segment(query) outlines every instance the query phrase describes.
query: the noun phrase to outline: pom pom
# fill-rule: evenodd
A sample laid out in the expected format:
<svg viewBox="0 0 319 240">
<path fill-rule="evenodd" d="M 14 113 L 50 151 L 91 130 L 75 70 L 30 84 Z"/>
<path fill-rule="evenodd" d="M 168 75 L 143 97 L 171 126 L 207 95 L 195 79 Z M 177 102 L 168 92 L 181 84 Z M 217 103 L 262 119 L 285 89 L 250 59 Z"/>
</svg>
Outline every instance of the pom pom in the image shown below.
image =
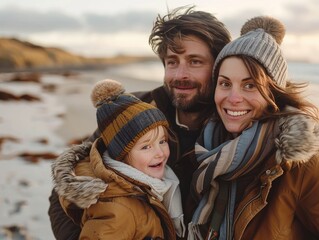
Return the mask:
<svg viewBox="0 0 319 240">
<path fill-rule="evenodd" d="M 91 93 L 91 99 L 93 104 L 96 108 L 102 104 L 102 103 L 113 99 L 119 95 L 125 92 L 125 90 L 121 83 L 117 81 L 110 79 L 105 79 L 96 83 Z"/>
<path fill-rule="evenodd" d="M 272 36 L 279 45 L 281 44 L 285 35 L 285 28 L 283 24 L 278 20 L 274 18 L 266 16 L 258 16 L 260 17 L 255 17 L 247 21 L 243 26 L 241 30 L 241 35 L 243 35 L 250 31 L 256 30 L 256 29 L 260 28 Z"/>
</svg>

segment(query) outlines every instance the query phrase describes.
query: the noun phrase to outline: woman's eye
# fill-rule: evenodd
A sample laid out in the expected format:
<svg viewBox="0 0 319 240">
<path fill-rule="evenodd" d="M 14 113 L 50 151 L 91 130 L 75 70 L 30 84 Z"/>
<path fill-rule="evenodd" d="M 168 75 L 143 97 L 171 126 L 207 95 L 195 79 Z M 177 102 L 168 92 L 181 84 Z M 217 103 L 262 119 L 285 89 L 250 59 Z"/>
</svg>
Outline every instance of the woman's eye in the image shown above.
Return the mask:
<svg viewBox="0 0 319 240">
<path fill-rule="evenodd" d="M 249 83 L 245 85 L 245 88 L 248 89 L 253 89 L 257 86 L 253 83 Z"/>
<path fill-rule="evenodd" d="M 226 88 L 232 85 L 228 82 L 226 81 L 219 81 L 219 83 L 218 83 L 221 87 Z"/>
</svg>

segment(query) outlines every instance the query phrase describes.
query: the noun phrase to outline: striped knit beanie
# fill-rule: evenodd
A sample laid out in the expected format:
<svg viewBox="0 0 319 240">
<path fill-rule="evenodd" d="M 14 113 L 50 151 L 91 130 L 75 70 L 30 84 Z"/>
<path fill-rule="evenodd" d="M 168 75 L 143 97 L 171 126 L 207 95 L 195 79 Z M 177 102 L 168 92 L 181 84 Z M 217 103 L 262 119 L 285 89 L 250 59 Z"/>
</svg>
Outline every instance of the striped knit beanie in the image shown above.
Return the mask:
<svg viewBox="0 0 319 240">
<path fill-rule="evenodd" d="M 101 133 L 101 136 L 111 158 L 122 161 L 126 155 L 133 147 L 140 137 L 141 137 L 150 130 L 160 126 L 168 128 L 168 123 L 163 113 L 157 108 L 149 104 L 142 101 L 130 94 L 124 93 L 125 91 L 123 87 L 119 82 L 109 79 L 105 79 L 98 82 L 94 87 L 91 94 L 91 99 L 97 110 L 96 114 L 98 127 Z"/>
<path fill-rule="evenodd" d="M 288 70 L 287 63 L 280 48 L 281 43 L 285 34 L 285 29 L 282 23 L 276 19 L 265 16 L 259 16 L 261 17 L 256 17 L 249 20 L 244 24 L 241 30 L 241 36 L 225 46 L 219 54 L 215 62 L 214 73 L 215 80 L 217 76 L 216 70 L 224 59 L 231 56 L 242 55 L 250 56 L 259 62 L 266 70 L 269 75 L 279 86 L 284 88 L 286 85 L 286 79 Z"/>
</svg>

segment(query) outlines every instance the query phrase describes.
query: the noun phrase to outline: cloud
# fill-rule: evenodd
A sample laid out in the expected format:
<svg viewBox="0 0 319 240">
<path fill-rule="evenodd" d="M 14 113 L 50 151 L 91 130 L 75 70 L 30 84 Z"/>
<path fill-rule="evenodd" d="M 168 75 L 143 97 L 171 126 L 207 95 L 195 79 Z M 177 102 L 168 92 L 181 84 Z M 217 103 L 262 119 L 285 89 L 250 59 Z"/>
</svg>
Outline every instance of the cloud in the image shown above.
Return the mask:
<svg viewBox="0 0 319 240">
<path fill-rule="evenodd" d="M 120 52 L 129 52 L 133 54 L 140 54 L 150 51 L 147 40 L 151 31 L 152 25 L 158 13 L 154 10 L 131 10 L 124 12 L 113 12 L 96 11 L 88 8 L 83 11 L 73 11 L 76 15 L 71 12 L 66 12 L 66 7 L 61 10 L 52 7 L 46 10 L 42 10 L 28 7 L 23 8 L 11 6 L 0 8 L 0 35 L 24 39 L 41 45 L 56 46 L 73 51 L 79 54 L 92 55 L 107 55 L 116 54 Z M 319 9 L 317 6 L 317 0 L 308 0 L 307 4 L 289 1 L 284 4 L 277 7 L 263 8 L 250 5 L 244 8 L 235 10 L 228 14 L 221 11 L 216 16 L 224 23 L 231 33 L 233 38 L 237 38 L 243 24 L 250 18 L 260 15 L 267 15 L 275 17 L 282 21 L 286 27 L 285 47 L 289 50 L 285 51 L 300 56 L 306 59 L 311 58 L 318 58 L 319 17 Z M 298 52 L 292 51 L 298 48 Z"/>
<path fill-rule="evenodd" d="M 286 28 L 286 34 L 296 35 L 305 34 L 311 35 L 312 34 L 319 34 L 319 18 L 314 16 L 319 16 L 319 10 L 311 5 L 305 5 L 301 3 L 287 3 L 284 7 L 286 12 L 281 16 L 276 16 L 272 14 L 266 13 L 259 9 L 248 9 L 241 11 L 236 14 L 226 18 L 220 19 L 226 26 L 231 33 L 232 33 L 233 37 L 238 37 L 241 28 L 244 23 L 249 19 L 256 16 L 261 15 L 266 15 L 275 17 L 282 21 Z"/>
<path fill-rule="evenodd" d="M 240 30 L 242 26 L 247 20 L 251 18 L 259 15 L 263 15 L 261 11 L 256 9 L 248 9 L 246 10 L 238 12 L 236 15 L 233 15 L 230 17 L 219 19 L 219 20 L 223 22 L 227 28 L 231 33 L 233 37 L 233 38 L 237 38 L 240 34 Z"/>
<path fill-rule="evenodd" d="M 0 33 L 34 33 L 58 31 L 85 31 L 105 33 L 118 32 L 124 31 L 151 32 L 152 24 L 156 16 L 156 12 L 146 11 L 132 11 L 115 15 L 105 14 L 105 15 L 89 13 L 84 14 L 77 18 L 58 11 L 41 12 L 29 9 L 25 9 L 13 7 L 8 7 L 0 9 Z"/>
<path fill-rule="evenodd" d="M 92 13 L 84 15 L 87 26 L 89 30 L 108 33 L 113 32 L 129 31 L 146 32 L 151 32 L 152 24 L 157 14 L 153 12 L 139 11 L 132 11 L 130 12 L 122 13 L 115 15 L 102 15 L 92 14 Z"/>
<path fill-rule="evenodd" d="M 0 33 L 17 33 L 21 34 L 50 32 L 57 31 L 83 31 L 103 33 L 129 32 L 139 32 L 148 33 L 151 31 L 152 25 L 158 13 L 151 11 L 130 11 L 114 14 L 105 14 L 85 13 L 77 17 L 55 10 L 51 10 L 46 12 L 42 12 L 30 9 L 14 7 L 7 7 L 0 9 Z M 319 17 L 318 19 L 319 11 L 315 5 L 316 0 L 309 4 L 297 3 L 287 3 L 284 6 L 285 13 L 279 18 L 285 25 L 289 34 L 319 34 Z M 238 36 L 242 24 L 250 18 L 259 15 L 266 14 L 262 9 L 250 8 L 245 10 L 239 11 L 229 17 L 220 20 L 224 22 L 226 26 L 234 36 Z"/>
<path fill-rule="evenodd" d="M 60 31 L 77 30 L 81 28 L 81 24 L 78 19 L 56 11 L 40 12 L 28 9 L 24 9 L 11 7 L 0 9 L 0 33 L 33 33 L 51 31 Z"/>
<path fill-rule="evenodd" d="M 284 6 L 287 12 L 287 17 L 282 21 L 285 23 L 287 31 L 291 34 L 318 34 L 319 32 L 319 17 L 318 19 L 319 12 L 317 4 L 315 5 L 315 1 L 313 1 L 313 4 L 295 3 L 288 3 Z"/>
</svg>

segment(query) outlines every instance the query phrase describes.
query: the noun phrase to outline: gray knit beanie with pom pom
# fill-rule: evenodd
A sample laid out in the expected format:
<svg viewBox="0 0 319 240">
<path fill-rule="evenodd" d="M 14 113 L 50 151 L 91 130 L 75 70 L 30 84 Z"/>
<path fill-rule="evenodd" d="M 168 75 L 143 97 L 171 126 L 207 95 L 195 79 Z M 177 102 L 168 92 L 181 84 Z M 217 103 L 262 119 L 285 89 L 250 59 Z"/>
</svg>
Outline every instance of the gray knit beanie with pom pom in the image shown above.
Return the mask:
<svg viewBox="0 0 319 240">
<path fill-rule="evenodd" d="M 244 24 L 241 30 L 241 36 L 225 46 L 219 54 L 215 62 L 214 73 L 215 81 L 216 79 L 216 70 L 224 59 L 227 57 L 239 55 L 245 55 L 253 58 L 259 62 L 266 70 L 272 79 L 281 87 L 285 88 L 288 69 L 286 60 L 283 56 L 280 46 L 281 43 L 285 34 L 285 29 L 283 24 L 276 19 L 265 16 L 259 16 L 261 17 L 256 17 L 249 20 Z"/>
<path fill-rule="evenodd" d="M 91 97 L 93 104 L 97 109 L 96 115 L 98 127 L 101 133 L 101 136 L 111 158 L 121 161 L 131 150 L 140 137 L 149 131 L 159 126 L 162 126 L 167 129 L 169 125 L 163 113 L 159 109 L 152 105 L 142 101 L 130 94 L 126 93 L 122 85 L 117 81 L 109 79 L 98 81 L 92 90 Z"/>
</svg>

